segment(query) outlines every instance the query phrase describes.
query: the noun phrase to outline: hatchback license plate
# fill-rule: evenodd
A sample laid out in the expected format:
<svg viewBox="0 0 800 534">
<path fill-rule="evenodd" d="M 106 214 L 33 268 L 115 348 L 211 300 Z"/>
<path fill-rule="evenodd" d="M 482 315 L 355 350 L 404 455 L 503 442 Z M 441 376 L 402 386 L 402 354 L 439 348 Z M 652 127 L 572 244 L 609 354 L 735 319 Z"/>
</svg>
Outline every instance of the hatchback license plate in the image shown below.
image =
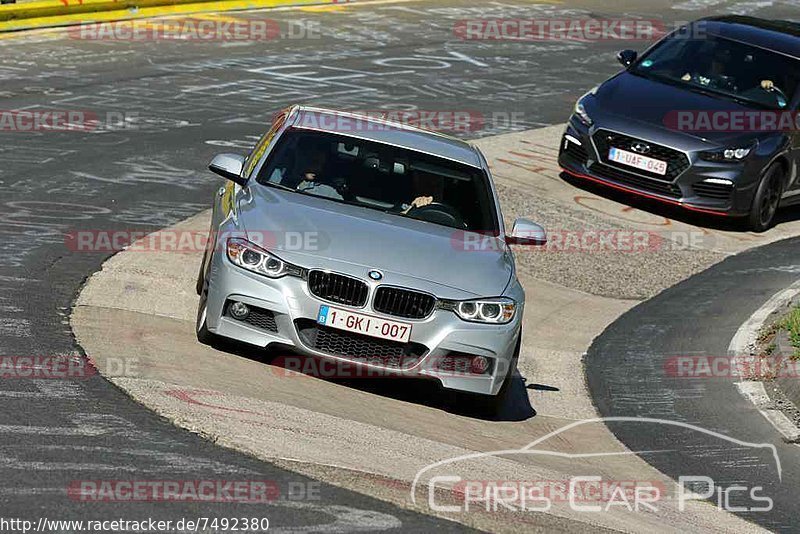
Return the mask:
<svg viewBox="0 0 800 534">
<path fill-rule="evenodd" d="M 609 160 L 642 170 L 661 175 L 666 175 L 668 164 L 664 161 L 652 158 L 624 150 L 612 147 L 609 151 Z"/>
<path fill-rule="evenodd" d="M 355 313 L 328 306 L 321 306 L 317 318 L 318 324 L 334 328 L 378 338 L 401 342 L 409 342 L 411 333 L 412 325 L 408 324 Z"/>
</svg>

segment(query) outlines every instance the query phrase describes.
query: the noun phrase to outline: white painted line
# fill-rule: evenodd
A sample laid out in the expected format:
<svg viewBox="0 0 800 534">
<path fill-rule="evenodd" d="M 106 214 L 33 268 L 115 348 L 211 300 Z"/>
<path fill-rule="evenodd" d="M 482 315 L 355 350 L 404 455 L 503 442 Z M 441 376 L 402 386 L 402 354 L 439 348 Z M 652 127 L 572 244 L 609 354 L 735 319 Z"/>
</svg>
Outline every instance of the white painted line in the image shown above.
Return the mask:
<svg viewBox="0 0 800 534">
<path fill-rule="evenodd" d="M 758 409 L 765 409 L 770 406 L 771 402 L 762 382 L 756 381 L 744 381 L 736 383 L 736 385 L 740 392 L 754 404 Z"/>
<path fill-rule="evenodd" d="M 800 442 L 800 430 L 788 417 L 785 413 L 780 410 L 775 409 L 761 410 L 762 415 L 780 432 L 786 442 L 791 443 L 796 443 Z"/>
<path fill-rule="evenodd" d="M 36 391 L 28 391 L 0 390 L 0 398 L 13 398 L 50 399 L 54 398 L 63 399 L 74 399 L 82 397 L 82 391 L 78 384 L 57 379 L 36 379 L 32 381 L 36 387 Z"/>
<path fill-rule="evenodd" d="M 95 436 L 109 434 L 128 436 L 133 436 L 135 430 L 132 424 L 124 419 L 113 415 L 99 414 L 76 414 L 69 419 L 74 426 L 65 427 L 61 426 L 40 426 L 18 425 L 0 425 L 0 434 L 45 435 L 74 436 Z"/>
<path fill-rule="evenodd" d="M 754 349 L 760 332 L 768 318 L 777 310 L 788 305 L 800 292 L 800 279 L 798 281 L 773 296 L 741 325 L 733 337 L 728 348 L 728 354 L 733 360 L 733 368 L 738 370 L 755 369 L 755 356 Z M 748 399 L 782 436 L 785 441 L 791 443 L 800 443 L 800 429 L 780 410 L 774 408 L 762 381 L 743 380 L 735 384 L 743 396 Z"/>
</svg>

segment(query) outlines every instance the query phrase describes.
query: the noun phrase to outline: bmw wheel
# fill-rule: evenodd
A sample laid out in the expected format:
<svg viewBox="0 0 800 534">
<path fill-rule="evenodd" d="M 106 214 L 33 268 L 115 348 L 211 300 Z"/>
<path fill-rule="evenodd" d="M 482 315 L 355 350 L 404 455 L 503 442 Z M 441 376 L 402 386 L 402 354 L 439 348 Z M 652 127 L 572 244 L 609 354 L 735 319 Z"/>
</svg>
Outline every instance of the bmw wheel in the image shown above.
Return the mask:
<svg viewBox="0 0 800 534">
<path fill-rule="evenodd" d="M 200 296 L 200 301 L 198 307 L 196 322 L 196 335 L 199 342 L 207 345 L 211 345 L 216 340 L 217 336 L 208 330 L 207 325 L 207 289 L 204 287 Z"/>
</svg>

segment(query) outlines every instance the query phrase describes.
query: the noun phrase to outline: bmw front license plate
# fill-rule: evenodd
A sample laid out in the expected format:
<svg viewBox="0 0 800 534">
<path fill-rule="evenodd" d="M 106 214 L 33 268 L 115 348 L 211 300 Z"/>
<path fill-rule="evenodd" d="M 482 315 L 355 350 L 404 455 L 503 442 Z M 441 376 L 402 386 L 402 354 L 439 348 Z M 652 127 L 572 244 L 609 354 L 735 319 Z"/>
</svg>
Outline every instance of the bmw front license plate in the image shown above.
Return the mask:
<svg viewBox="0 0 800 534">
<path fill-rule="evenodd" d="M 667 162 L 620 149 L 612 147 L 609 151 L 609 160 L 642 170 L 661 175 L 666 175 L 668 166 Z"/>
<path fill-rule="evenodd" d="M 387 320 L 371 316 L 353 313 L 348 311 L 328 306 L 321 306 L 316 321 L 321 325 L 383 339 L 401 342 L 409 342 L 412 328 L 410 324 Z"/>
</svg>

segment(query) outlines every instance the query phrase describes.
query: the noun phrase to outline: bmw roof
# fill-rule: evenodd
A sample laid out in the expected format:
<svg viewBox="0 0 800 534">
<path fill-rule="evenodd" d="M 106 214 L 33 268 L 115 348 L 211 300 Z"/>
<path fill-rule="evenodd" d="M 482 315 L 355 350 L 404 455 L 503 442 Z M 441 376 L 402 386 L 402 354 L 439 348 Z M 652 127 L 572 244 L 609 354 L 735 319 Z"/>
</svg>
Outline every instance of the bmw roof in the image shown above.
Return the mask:
<svg viewBox="0 0 800 534">
<path fill-rule="evenodd" d="M 291 128 L 306 129 L 340 134 L 361 139 L 383 143 L 444 158 L 478 168 L 483 168 L 483 158 L 474 146 L 454 137 L 400 123 L 356 113 L 306 106 L 298 106 L 296 116 L 291 122 Z"/>
</svg>

